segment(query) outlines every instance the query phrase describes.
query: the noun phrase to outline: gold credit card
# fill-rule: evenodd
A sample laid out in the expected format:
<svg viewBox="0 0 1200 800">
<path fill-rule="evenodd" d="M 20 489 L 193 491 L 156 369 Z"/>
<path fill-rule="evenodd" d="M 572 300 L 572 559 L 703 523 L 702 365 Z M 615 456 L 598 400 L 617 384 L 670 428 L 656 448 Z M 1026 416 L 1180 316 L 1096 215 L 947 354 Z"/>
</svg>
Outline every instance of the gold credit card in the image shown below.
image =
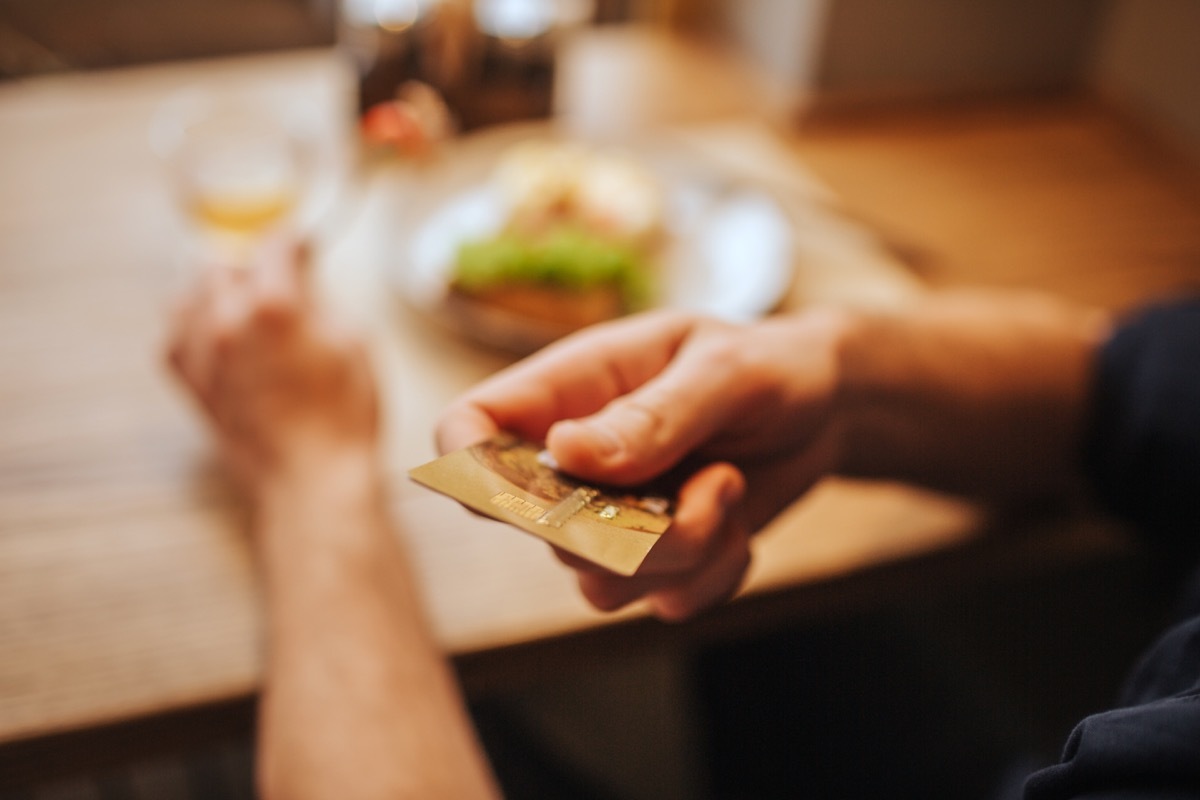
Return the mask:
<svg viewBox="0 0 1200 800">
<path fill-rule="evenodd" d="M 589 484 L 557 471 L 540 445 L 503 432 L 488 440 L 444 456 L 410 470 L 409 475 L 415 481 L 455 499 L 474 510 L 527 531 L 560 548 L 622 575 L 632 575 L 672 521 L 674 511 L 673 496 L 642 488 L 624 488 Z"/>
</svg>

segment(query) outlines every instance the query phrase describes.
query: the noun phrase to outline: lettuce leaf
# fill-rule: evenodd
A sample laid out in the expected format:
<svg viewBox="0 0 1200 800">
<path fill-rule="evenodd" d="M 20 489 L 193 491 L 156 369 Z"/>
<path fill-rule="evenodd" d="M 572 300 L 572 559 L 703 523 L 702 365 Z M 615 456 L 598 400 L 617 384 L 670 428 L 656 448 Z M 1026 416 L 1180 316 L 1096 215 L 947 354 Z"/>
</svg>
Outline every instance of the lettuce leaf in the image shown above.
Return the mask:
<svg viewBox="0 0 1200 800">
<path fill-rule="evenodd" d="M 617 286 L 628 311 L 648 306 L 651 293 L 648 267 L 643 256 L 633 248 L 575 227 L 561 226 L 535 237 L 505 231 L 488 239 L 465 242 L 459 247 L 454 278 L 460 287 L 468 291 L 481 291 L 493 286 L 520 283 L 546 285 L 572 290 L 584 290 L 599 286 Z"/>
</svg>

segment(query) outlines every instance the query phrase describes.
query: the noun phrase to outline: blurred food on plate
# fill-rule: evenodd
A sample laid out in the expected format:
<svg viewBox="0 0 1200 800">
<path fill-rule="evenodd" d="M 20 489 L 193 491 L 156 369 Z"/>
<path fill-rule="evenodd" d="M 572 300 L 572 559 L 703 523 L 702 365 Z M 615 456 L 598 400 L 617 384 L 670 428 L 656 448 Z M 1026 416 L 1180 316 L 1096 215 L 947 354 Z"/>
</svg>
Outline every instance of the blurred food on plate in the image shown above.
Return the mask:
<svg viewBox="0 0 1200 800">
<path fill-rule="evenodd" d="M 570 331 L 652 305 L 656 290 L 656 259 L 664 239 L 664 191 L 658 180 L 635 159 L 622 153 L 599 150 L 577 143 L 530 141 L 515 146 L 500 158 L 491 179 L 505 218 L 499 230 L 481 238 L 470 239 L 460 243 L 450 283 L 450 302 L 470 302 L 505 310 Z"/>
</svg>

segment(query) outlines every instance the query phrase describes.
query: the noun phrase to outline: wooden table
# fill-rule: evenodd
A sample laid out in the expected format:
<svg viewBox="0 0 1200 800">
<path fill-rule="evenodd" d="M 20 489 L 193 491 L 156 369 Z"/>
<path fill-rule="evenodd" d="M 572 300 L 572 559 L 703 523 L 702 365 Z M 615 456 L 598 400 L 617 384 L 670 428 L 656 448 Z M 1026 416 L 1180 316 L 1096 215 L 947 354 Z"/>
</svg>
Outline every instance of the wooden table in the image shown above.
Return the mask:
<svg viewBox="0 0 1200 800">
<path fill-rule="evenodd" d="M 23 746 L 104 726 L 249 698 L 258 689 L 260 618 L 240 508 L 214 461 L 206 430 L 160 366 L 160 352 L 172 267 L 178 260 L 177 222 L 144 135 L 151 113 L 166 94 L 187 84 L 255 81 L 317 109 L 341 107 L 345 77 L 327 53 L 302 53 L 86 75 L 68 75 L 0 86 L 0 558 L 0 766 L 18 775 Z M 451 502 L 409 484 L 401 471 L 432 456 L 431 421 L 450 398 L 506 360 L 433 331 L 389 300 L 380 268 L 387 218 L 404 210 L 403 179 L 378 177 L 354 221 L 321 253 L 321 281 L 333 301 L 344 304 L 371 331 L 385 388 L 388 458 L 394 472 L 394 512 L 411 549 L 437 636 L 460 663 L 503 672 L 503 655 L 636 615 L 600 616 L 584 606 L 569 575 L 530 537 L 471 517 Z M 760 539 L 747 594 L 767 599 L 733 605 L 775 614 L 771 599 L 842 576 L 975 541 L 981 517 L 969 506 L 898 486 L 829 482 L 786 513 Z M 853 226 L 829 234 L 827 255 L 846 264 L 834 279 L 802 273 L 794 301 L 905 303 L 919 284 L 880 243 Z M 802 206 L 824 197 L 784 146 L 759 126 L 728 123 L 687 129 L 694 146 L 732 158 Z M 1091 535 L 1031 546 L 1047 557 L 1120 545 Z M 837 138 L 799 144 L 839 175 Z M 859 197 L 871 197 L 869 175 L 851 175 L 848 182 Z M 970 200 L 970 186 L 950 185 Z"/>
<path fill-rule="evenodd" d="M 937 105 L 820 117 L 809 121 L 791 141 L 792 149 L 820 178 L 836 188 L 844 207 L 887 240 L 925 281 L 934 286 L 978 285 L 1043 289 L 1077 301 L 1117 310 L 1129 309 L 1152 298 L 1195 287 L 1200 278 L 1200 165 L 1186 159 L 1152 129 L 1085 96 L 984 101 L 962 106 Z"/>
</svg>

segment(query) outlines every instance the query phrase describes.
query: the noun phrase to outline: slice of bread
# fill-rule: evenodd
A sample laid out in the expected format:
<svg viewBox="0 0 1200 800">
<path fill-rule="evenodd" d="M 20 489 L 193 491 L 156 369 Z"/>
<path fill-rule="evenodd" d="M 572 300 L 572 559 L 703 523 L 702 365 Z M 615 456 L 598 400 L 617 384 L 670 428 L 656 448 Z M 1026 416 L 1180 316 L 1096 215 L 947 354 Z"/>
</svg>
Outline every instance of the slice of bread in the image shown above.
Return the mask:
<svg viewBox="0 0 1200 800">
<path fill-rule="evenodd" d="M 593 324 L 615 318 L 626 312 L 621 292 L 616 285 L 608 285 L 579 288 L 562 287 L 549 284 L 511 283 L 469 291 L 452 284 L 448 304 L 485 306 L 498 311 L 541 323 L 564 334 Z"/>
</svg>

